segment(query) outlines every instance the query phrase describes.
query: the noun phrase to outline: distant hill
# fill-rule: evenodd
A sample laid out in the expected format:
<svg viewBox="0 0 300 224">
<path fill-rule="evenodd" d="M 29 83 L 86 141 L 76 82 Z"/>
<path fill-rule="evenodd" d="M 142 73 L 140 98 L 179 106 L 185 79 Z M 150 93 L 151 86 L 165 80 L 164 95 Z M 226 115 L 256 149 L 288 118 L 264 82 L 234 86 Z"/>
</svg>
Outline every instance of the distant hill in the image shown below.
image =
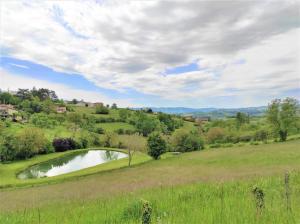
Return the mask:
<svg viewBox="0 0 300 224">
<path fill-rule="evenodd" d="M 223 118 L 228 117 L 235 116 L 237 112 L 241 112 L 249 114 L 251 116 L 262 116 L 265 112 L 267 107 L 265 106 L 259 106 L 261 107 L 257 107 L 235 108 L 197 108 L 175 107 L 151 107 L 151 109 L 155 112 L 161 112 L 170 114 L 185 115 L 190 115 L 196 117 L 209 116 L 212 118 Z M 137 110 L 144 108 L 133 108 Z"/>
</svg>

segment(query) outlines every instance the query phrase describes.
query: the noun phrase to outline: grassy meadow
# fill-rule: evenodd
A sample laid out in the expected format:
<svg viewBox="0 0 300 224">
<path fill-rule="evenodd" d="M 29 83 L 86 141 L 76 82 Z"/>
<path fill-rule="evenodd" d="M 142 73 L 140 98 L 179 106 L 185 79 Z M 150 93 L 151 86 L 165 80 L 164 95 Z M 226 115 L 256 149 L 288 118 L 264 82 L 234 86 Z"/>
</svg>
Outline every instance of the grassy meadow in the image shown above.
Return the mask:
<svg viewBox="0 0 300 224">
<path fill-rule="evenodd" d="M 229 148 L 210 149 L 170 156 L 158 161 L 150 161 L 136 166 L 102 172 L 76 179 L 48 185 L 11 189 L 1 189 L 0 198 L 7 203 L 0 203 L 0 223 L 141 223 L 142 200 L 148 200 L 152 208 L 152 223 L 300 223 L 300 162 L 299 139 L 282 143 L 277 143 Z M 259 210 L 256 205 L 257 200 L 252 192 L 255 186 L 263 190 L 263 207 Z M 290 173 L 288 182 L 283 178 L 286 172 Z"/>
</svg>

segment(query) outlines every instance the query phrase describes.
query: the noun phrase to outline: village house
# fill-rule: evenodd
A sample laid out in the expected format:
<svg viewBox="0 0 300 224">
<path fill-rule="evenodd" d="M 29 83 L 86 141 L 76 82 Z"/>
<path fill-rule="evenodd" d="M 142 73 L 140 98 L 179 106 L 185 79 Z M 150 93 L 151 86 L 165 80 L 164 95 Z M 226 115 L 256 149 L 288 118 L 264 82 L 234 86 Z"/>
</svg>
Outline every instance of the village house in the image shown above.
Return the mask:
<svg viewBox="0 0 300 224">
<path fill-rule="evenodd" d="M 206 117 L 197 117 L 195 120 L 195 122 L 199 123 L 208 122 L 212 119 L 208 116 L 204 116 Z"/>
<path fill-rule="evenodd" d="M 0 104 L 0 116 L 5 118 L 13 116 L 16 112 L 17 114 L 17 110 L 15 110 L 14 106 L 9 104 Z"/>
<path fill-rule="evenodd" d="M 105 105 L 101 102 L 97 102 L 93 104 L 95 106 L 93 107 L 99 106 L 103 106 Z"/>
<path fill-rule="evenodd" d="M 62 106 L 58 106 L 56 109 L 56 112 L 59 113 L 65 113 L 67 111 L 66 107 Z"/>
</svg>

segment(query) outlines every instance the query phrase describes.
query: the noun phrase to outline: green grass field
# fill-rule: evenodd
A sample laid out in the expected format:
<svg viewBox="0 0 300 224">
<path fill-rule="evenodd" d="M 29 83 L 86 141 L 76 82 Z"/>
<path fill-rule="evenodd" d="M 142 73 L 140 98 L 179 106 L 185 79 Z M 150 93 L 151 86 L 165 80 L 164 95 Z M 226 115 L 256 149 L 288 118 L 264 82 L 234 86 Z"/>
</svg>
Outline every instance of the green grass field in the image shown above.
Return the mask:
<svg viewBox="0 0 300 224">
<path fill-rule="evenodd" d="M 151 202 L 153 211 L 152 218 L 153 223 L 264 223 L 300 223 L 300 159 L 299 140 L 282 143 L 229 148 L 209 149 L 203 151 L 187 153 L 176 156 L 171 156 L 158 161 L 150 161 L 139 165 L 103 172 L 54 184 L 16 189 L 1 189 L 0 194 L 1 201 L 6 201 L 0 204 L 0 223 L 141 223 L 142 198 Z M 260 187 L 264 192 L 264 208 L 257 212 L 255 199 L 252 191 L 254 186 Z M 284 172 L 291 172 L 288 188 L 284 182 Z"/>
<path fill-rule="evenodd" d="M 100 127 L 104 129 L 106 131 L 112 132 L 119 129 L 130 130 L 135 130 L 135 127 L 132 125 L 127 123 L 121 122 L 109 122 L 107 123 L 99 123 L 95 126 L 98 127 Z"/>
</svg>

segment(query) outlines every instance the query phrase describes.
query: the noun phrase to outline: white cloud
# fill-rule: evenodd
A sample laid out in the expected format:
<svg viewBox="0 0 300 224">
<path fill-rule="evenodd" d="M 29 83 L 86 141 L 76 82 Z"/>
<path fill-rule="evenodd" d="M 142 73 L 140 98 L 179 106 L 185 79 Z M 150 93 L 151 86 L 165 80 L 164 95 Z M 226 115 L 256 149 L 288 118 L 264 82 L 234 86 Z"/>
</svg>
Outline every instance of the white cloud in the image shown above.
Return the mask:
<svg viewBox="0 0 300 224">
<path fill-rule="evenodd" d="M 14 91 L 20 88 L 26 89 L 30 89 L 34 87 L 39 88 L 47 88 L 55 91 L 60 98 L 68 100 L 77 99 L 83 99 L 87 101 L 94 102 L 102 102 L 106 104 L 117 103 L 117 105 L 121 107 L 136 106 L 136 107 L 141 106 L 136 104 L 130 99 L 121 99 L 111 98 L 104 95 L 98 92 L 92 91 L 82 90 L 76 89 L 66 85 L 54 83 L 50 82 L 22 76 L 11 74 L 7 72 L 0 68 L 0 86 L 2 90 L 7 90 Z"/>
<path fill-rule="evenodd" d="M 168 99 L 188 99 L 211 96 L 238 96 L 254 100 L 259 96 L 275 97 L 287 90 L 299 88 L 299 32 L 299 1 L 264 1 L 237 1 L 233 2 L 223 1 L 100 1 L 87 1 L 83 2 L 75 1 L 1 1 L 2 22 L 0 43 L 7 51 L 9 56 L 42 64 L 59 71 L 80 73 L 98 86 L 123 91 L 130 87 L 142 93 L 156 95 Z M 165 69 L 190 63 L 197 60 L 203 70 L 175 75 L 163 75 Z M 236 63 L 241 60 L 246 63 Z"/>
</svg>

